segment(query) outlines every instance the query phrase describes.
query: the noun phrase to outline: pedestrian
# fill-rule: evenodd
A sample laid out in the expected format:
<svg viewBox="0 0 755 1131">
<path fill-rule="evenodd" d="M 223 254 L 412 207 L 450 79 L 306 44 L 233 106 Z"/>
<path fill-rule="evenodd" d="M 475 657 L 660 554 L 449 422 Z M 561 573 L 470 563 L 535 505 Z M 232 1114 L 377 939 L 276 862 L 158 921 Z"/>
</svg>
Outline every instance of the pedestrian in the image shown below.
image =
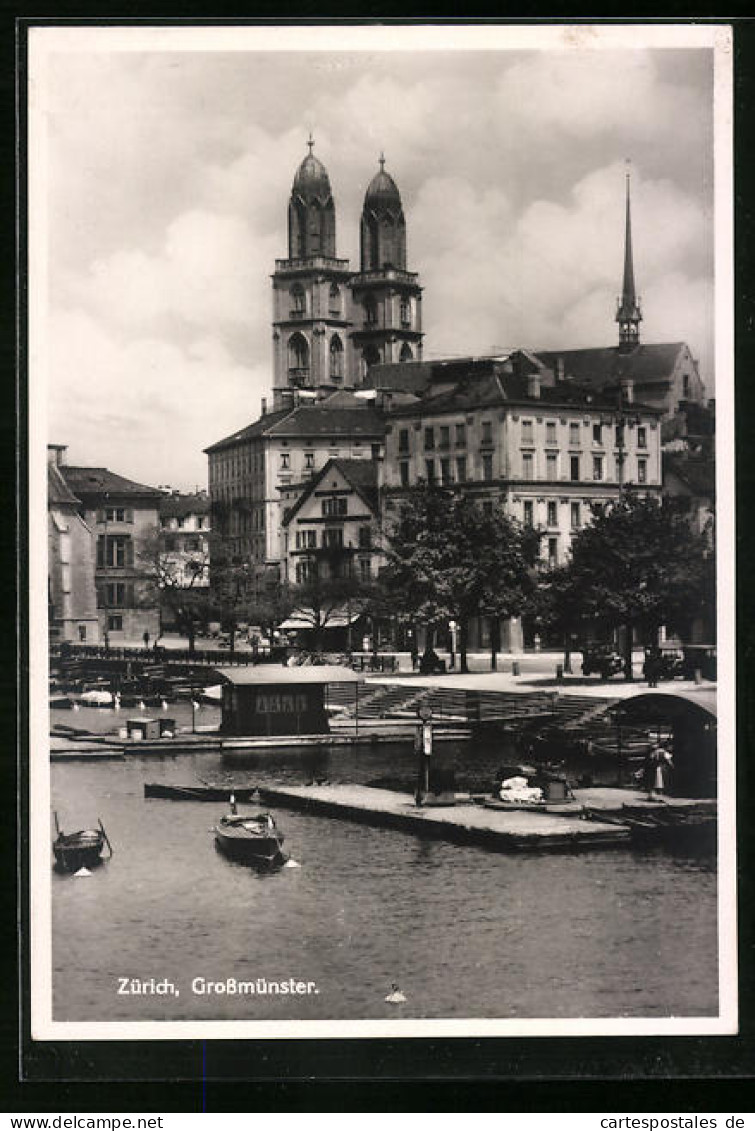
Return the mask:
<svg viewBox="0 0 755 1131">
<path fill-rule="evenodd" d="M 647 769 L 647 782 L 649 793 L 649 800 L 662 796 L 667 793 L 669 788 L 671 771 L 673 767 L 673 759 L 671 753 L 663 743 L 659 742 L 649 754 Z"/>
<path fill-rule="evenodd" d="M 652 647 L 647 649 L 644 667 L 644 673 L 650 688 L 656 688 L 658 685 L 658 681 L 660 673 L 660 655 L 657 647 Z"/>
<path fill-rule="evenodd" d="M 149 649 L 150 633 L 146 629 L 143 635 L 143 640 L 145 649 Z"/>
<path fill-rule="evenodd" d="M 416 671 L 418 666 L 419 654 L 416 643 L 412 642 L 411 655 L 412 670 Z"/>
</svg>

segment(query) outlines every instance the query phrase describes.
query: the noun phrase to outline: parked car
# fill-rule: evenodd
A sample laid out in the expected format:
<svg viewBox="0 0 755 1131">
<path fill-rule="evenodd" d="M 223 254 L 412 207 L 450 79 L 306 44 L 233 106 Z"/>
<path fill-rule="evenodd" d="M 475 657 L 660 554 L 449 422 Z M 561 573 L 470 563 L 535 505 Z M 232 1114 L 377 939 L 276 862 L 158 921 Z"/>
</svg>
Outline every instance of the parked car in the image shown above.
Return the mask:
<svg viewBox="0 0 755 1131">
<path fill-rule="evenodd" d="M 420 674 L 425 675 L 444 674 L 446 671 L 446 662 L 436 654 L 434 650 L 422 654 L 419 663 L 419 670 Z"/>
<path fill-rule="evenodd" d="M 645 659 L 643 667 L 643 675 L 650 682 L 657 682 L 663 680 L 670 680 L 684 676 L 684 657 L 682 649 L 677 646 L 648 646 L 645 650 Z"/>
<path fill-rule="evenodd" d="M 608 679 L 624 670 L 624 662 L 622 658 L 611 645 L 588 645 L 583 649 L 582 666 L 582 673 L 587 676 L 597 673 L 603 679 Z"/>
<path fill-rule="evenodd" d="M 684 645 L 683 650 L 683 674 L 685 679 L 695 679 L 695 674 L 698 670 L 704 679 L 713 681 L 717 680 L 717 649 L 715 645 L 697 644 L 699 645 Z"/>
</svg>

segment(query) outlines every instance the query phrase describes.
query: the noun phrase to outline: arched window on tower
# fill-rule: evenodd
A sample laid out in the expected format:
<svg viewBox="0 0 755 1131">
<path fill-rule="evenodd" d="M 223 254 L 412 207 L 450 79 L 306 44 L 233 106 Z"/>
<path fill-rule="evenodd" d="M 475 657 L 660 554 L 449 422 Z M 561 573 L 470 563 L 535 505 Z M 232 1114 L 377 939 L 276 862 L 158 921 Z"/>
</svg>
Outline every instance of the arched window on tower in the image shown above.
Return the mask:
<svg viewBox="0 0 755 1131">
<path fill-rule="evenodd" d="M 293 245 L 292 250 L 294 258 L 302 258 L 306 255 L 307 237 L 307 212 L 305 204 L 300 201 L 294 206 L 293 239 Z"/>
<path fill-rule="evenodd" d="M 402 346 L 399 359 L 401 363 L 403 363 L 414 361 L 412 349 L 408 343 L 404 343 Z"/>
<path fill-rule="evenodd" d="M 377 305 L 373 295 L 369 295 L 364 299 L 365 320 L 368 325 L 373 325 L 377 323 Z"/>
<path fill-rule="evenodd" d="M 363 372 L 366 374 L 372 366 L 381 362 L 381 358 L 378 349 L 374 346 L 370 345 L 365 348 L 362 355 L 363 367 Z"/>
<path fill-rule="evenodd" d="M 334 335 L 331 339 L 329 351 L 330 364 L 329 368 L 330 378 L 333 382 L 340 383 L 343 378 L 343 358 L 344 354 L 343 347 L 339 335 Z"/>
<path fill-rule="evenodd" d="M 409 299 L 406 297 L 402 297 L 400 303 L 400 321 L 402 327 L 407 328 L 411 326 L 411 305 Z"/>
<path fill-rule="evenodd" d="M 288 362 L 289 382 L 293 385 L 300 386 L 309 384 L 309 346 L 305 337 L 301 333 L 295 333 L 288 341 Z"/>
<path fill-rule="evenodd" d="M 395 251 L 395 226 L 393 217 L 389 214 L 385 214 L 382 218 L 381 222 L 383 229 L 383 233 L 381 243 L 381 255 L 382 261 L 378 266 L 382 268 L 394 267 L 396 258 Z"/>
<path fill-rule="evenodd" d="M 335 283 L 330 286 L 329 295 L 329 314 L 336 316 L 340 316 L 342 310 L 341 303 L 341 295 L 340 288 Z"/>
<path fill-rule="evenodd" d="M 317 201 L 313 201 L 309 204 L 308 215 L 308 246 L 307 250 L 309 256 L 317 256 L 321 254 L 322 234 L 322 227 L 323 221 L 321 208 Z"/>
<path fill-rule="evenodd" d="M 302 318 L 306 312 L 306 296 L 303 287 L 296 283 L 292 288 L 290 293 L 291 299 L 291 316 L 295 318 Z"/>
<path fill-rule="evenodd" d="M 368 269 L 374 270 L 379 269 L 379 231 L 377 219 L 373 215 L 368 222 L 368 250 L 369 258 Z"/>
</svg>

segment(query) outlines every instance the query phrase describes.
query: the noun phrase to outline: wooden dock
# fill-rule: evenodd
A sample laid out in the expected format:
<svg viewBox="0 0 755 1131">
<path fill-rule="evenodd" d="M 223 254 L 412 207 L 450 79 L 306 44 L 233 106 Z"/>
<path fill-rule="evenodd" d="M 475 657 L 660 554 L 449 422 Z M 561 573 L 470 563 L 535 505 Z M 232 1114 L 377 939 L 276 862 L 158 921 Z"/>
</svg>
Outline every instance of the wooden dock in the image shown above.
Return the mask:
<svg viewBox="0 0 755 1131">
<path fill-rule="evenodd" d="M 216 731 L 201 733 L 179 732 L 175 737 L 145 740 L 125 739 L 111 735 L 78 736 L 69 738 L 59 735 L 52 735 L 50 757 L 52 761 L 82 760 L 100 758 L 120 758 L 133 754 L 144 756 L 171 756 L 188 753 L 219 753 L 230 760 L 258 752 L 341 746 L 414 743 L 415 727 L 401 723 L 385 724 L 371 720 L 357 728 L 342 728 L 336 733 L 244 737 L 225 736 Z M 436 743 L 469 739 L 469 728 L 449 726 L 435 729 L 434 738 Z"/>
<path fill-rule="evenodd" d="M 317 815 L 391 828 L 418 835 L 483 846 L 502 851 L 558 851 L 627 845 L 632 833 L 628 826 L 583 820 L 578 817 L 521 811 L 505 812 L 485 808 L 466 799 L 447 807 L 419 807 L 405 794 L 359 785 L 339 785 L 268 787 L 259 787 L 259 799 L 266 804 L 294 808 Z"/>
</svg>

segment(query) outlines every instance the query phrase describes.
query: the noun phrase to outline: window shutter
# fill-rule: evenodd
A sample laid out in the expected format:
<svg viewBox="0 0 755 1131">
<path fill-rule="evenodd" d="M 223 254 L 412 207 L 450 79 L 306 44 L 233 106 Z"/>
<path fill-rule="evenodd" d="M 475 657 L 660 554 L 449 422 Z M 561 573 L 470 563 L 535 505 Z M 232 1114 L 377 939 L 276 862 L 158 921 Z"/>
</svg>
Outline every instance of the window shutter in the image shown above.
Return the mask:
<svg viewBox="0 0 755 1131">
<path fill-rule="evenodd" d="M 125 564 L 128 566 L 134 566 L 134 549 L 133 542 L 130 537 L 126 540 L 125 547 Z"/>
<path fill-rule="evenodd" d="M 134 520 L 134 514 L 133 509 L 128 508 L 125 513 L 125 521 L 128 523 L 133 524 Z"/>
<path fill-rule="evenodd" d="M 98 567 L 103 567 L 105 563 L 105 535 L 100 535 L 97 540 L 96 561 Z"/>
</svg>

